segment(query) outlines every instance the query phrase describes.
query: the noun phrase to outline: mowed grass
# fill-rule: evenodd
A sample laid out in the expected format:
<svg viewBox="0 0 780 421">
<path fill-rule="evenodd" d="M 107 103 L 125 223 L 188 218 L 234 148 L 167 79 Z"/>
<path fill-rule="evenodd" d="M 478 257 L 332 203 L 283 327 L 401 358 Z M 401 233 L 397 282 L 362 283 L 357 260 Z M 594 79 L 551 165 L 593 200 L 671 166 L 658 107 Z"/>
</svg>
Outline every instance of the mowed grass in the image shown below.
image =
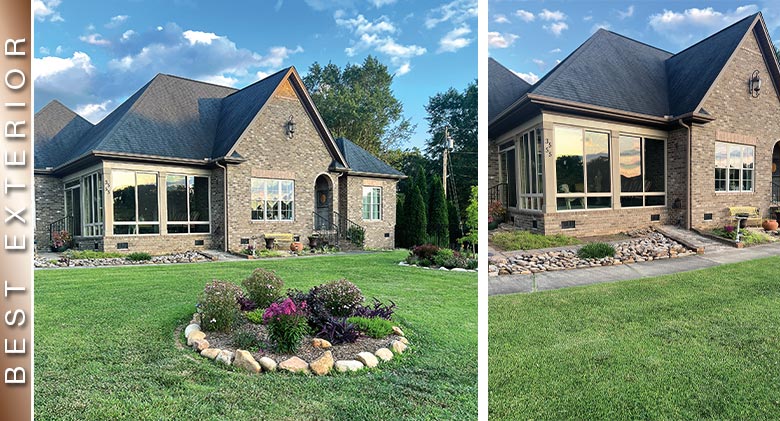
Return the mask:
<svg viewBox="0 0 780 421">
<path fill-rule="evenodd" d="M 368 254 L 278 260 L 91 269 L 47 270 L 35 272 L 35 419 L 204 419 L 271 419 L 276 420 L 343 419 L 476 419 L 477 413 L 477 274 L 453 273 L 398 266 L 406 251 Z M 367 298 L 391 299 L 398 304 L 397 314 L 412 345 L 407 353 L 374 371 L 352 375 L 313 377 L 287 374 L 253 375 L 230 371 L 194 354 L 190 349 L 177 349 L 174 329 L 190 320 L 197 296 L 207 282 L 215 278 L 239 282 L 257 266 L 276 270 L 288 287 L 306 289 L 321 282 L 345 277 L 359 286 Z"/>
<path fill-rule="evenodd" d="M 528 250 L 564 246 L 580 244 L 582 242 L 576 238 L 560 234 L 546 236 L 525 231 L 517 230 L 518 231 L 500 232 L 492 235 L 490 239 L 491 244 L 505 251 L 522 250 Z"/>
<path fill-rule="evenodd" d="M 651 279 L 598 285 L 531 294 L 491 297 L 489 303 L 489 413 L 492 419 L 780 419 L 780 258 L 771 258 Z"/>
</svg>

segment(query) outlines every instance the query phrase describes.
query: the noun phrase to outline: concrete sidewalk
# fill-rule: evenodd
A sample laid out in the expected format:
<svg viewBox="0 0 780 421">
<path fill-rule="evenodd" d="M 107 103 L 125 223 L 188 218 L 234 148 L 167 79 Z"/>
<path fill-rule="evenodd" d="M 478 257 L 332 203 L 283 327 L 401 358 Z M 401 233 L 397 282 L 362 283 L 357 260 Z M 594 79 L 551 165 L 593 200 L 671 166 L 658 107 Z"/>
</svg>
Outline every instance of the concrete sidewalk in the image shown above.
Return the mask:
<svg viewBox="0 0 780 421">
<path fill-rule="evenodd" d="M 741 249 L 733 248 L 724 248 L 700 255 L 691 256 L 675 259 L 669 259 L 612 266 L 538 273 L 534 275 L 506 275 L 489 277 L 489 295 L 497 295 L 514 293 L 531 292 L 538 291 L 557 289 L 567 287 L 645 278 L 663 275 L 696 270 L 720 265 L 776 256 L 780 256 L 780 243 L 771 244 Z"/>
</svg>

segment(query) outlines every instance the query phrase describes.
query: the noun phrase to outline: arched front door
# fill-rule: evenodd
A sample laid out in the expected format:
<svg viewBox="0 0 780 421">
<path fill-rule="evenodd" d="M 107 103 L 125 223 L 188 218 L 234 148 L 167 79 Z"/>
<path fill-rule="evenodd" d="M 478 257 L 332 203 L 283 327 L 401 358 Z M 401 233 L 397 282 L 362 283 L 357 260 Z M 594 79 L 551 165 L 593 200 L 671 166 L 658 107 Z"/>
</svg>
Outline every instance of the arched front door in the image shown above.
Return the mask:
<svg viewBox="0 0 780 421">
<path fill-rule="evenodd" d="M 315 219 L 314 224 L 315 230 L 327 230 L 331 229 L 333 218 L 333 189 L 331 179 L 326 175 L 321 175 L 317 177 L 315 184 Z"/>
<path fill-rule="evenodd" d="M 773 151 L 772 160 L 772 203 L 776 205 L 780 204 L 780 142 L 777 142 L 774 147 Z"/>
</svg>

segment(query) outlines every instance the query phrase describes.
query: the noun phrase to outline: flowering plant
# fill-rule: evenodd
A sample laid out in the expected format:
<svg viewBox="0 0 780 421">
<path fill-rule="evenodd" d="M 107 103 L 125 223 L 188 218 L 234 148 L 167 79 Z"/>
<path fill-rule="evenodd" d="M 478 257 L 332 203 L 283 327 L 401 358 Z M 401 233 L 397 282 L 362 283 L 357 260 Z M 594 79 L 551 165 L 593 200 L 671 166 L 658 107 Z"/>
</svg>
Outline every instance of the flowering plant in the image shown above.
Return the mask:
<svg viewBox="0 0 780 421">
<path fill-rule="evenodd" d="M 285 353 L 294 353 L 299 347 L 302 339 L 309 331 L 309 327 L 307 321 L 307 306 L 305 301 L 297 305 L 289 297 L 282 301 L 273 303 L 266 309 L 263 315 L 263 321 L 267 326 L 270 339 L 276 343 L 278 351 Z"/>
<path fill-rule="evenodd" d="M 505 220 L 506 215 L 507 211 L 503 204 L 499 200 L 495 200 L 489 203 L 488 212 L 489 218 L 491 218 L 490 222 L 497 221 L 501 222 Z"/>
<path fill-rule="evenodd" d="M 243 294 L 242 289 L 233 283 L 216 280 L 214 280 L 206 285 L 199 299 L 198 307 L 202 314 L 202 329 L 209 331 L 230 331 L 236 322 L 240 314 L 240 306 L 238 300 Z"/>
<path fill-rule="evenodd" d="M 54 249 L 59 249 L 64 247 L 68 247 L 72 242 L 73 239 L 71 234 L 66 230 L 61 230 L 52 234 L 52 241 Z"/>
<path fill-rule="evenodd" d="M 360 289 L 354 284 L 345 279 L 341 279 L 319 285 L 311 289 L 309 295 L 309 301 L 314 310 L 322 315 L 327 315 L 337 317 L 348 317 L 363 302 L 364 298 Z"/>
<path fill-rule="evenodd" d="M 735 226 L 731 225 L 727 225 L 724 227 L 724 231 L 727 233 L 731 233 L 735 231 Z"/>
<path fill-rule="evenodd" d="M 272 271 L 269 271 L 262 268 L 258 268 L 253 271 L 251 275 L 244 280 L 241 284 L 246 288 L 249 298 L 260 308 L 266 308 L 283 295 L 283 280 Z"/>
</svg>

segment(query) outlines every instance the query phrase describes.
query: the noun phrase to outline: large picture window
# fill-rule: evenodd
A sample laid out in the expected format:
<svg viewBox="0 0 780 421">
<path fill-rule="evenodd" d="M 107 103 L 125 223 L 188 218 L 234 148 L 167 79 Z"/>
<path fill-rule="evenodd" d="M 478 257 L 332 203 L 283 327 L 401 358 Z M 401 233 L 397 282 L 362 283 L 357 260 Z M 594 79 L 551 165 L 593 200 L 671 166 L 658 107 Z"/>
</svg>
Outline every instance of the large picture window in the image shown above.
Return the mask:
<svg viewBox="0 0 780 421">
<path fill-rule="evenodd" d="M 382 189 L 379 187 L 363 187 L 363 196 L 362 214 L 363 220 L 382 220 L 381 207 Z"/>
<path fill-rule="evenodd" d="M 251 178 L 251 219 L 256 220 L 279 221 L 290 221 L 294 220 L 294 181 L 290 180 L 280 180 L 256 178 Z"/>
<path fill-rule="evenodd" d="M 621 195 L 620 199 L 622 207 L 665 206 L 665 176 L 666 172 L 665 159 L 665 144 L 663 140 L 644 138 L 636 136 L 619 136 L 619 154 Z"/>
<path fill-rule="evenodd" d="M 154 173 L 123 171 L 112 171 L 113 186 L 114 227 L 112 232 L 117 235 L 142 234 L 159 234 L 158 176 Z"/>
<path fill-rule="evenodd" d="M 520 191 L 518 207 L 522 209 L 541 210 L 544 204 L 543 193 L 544 189 L 543 166 L 543 145 L 541 133 L 541 129 L 535 129 L 525 133 L 519 137 L 517 147 L 520 163 L 519 170 L 520 186 L 519 184 Z"/>
<path fill-rule="evenodd" d="M 86 236 L 99 236 L 103 235 L 103 186 L 102 173 L 98 172 L 83 177 L 81 183 L 82 187 L 83 223 L 84 228 L 82 233 Z"/>
<path fill-rule="evenodd" d="M 716 142 L 715 153 L 715 191 L 746 192 L 753 192 L 753 176 L 755 160 L 755 148 L 752 146 L 731 144 L 719 142 Z"/>
<path fill-rule="evenodd" d="M 209 183 L 209 178 L 200 176 L 168 175 L 166 179 L 167 215 L 168 219 L 167 232 L 173 234 L 200 233 L 210 233 Z"/>
<path fill-rule="evenodd" d="M 554 130 L 556 154 L 556 180 L 557 190 L 556 205 L 558 210 L 574 210 L 612 208 L 611 198 L 610 139 L 609 134 L 572 127 L 556 126 Z"/>
</svg>

